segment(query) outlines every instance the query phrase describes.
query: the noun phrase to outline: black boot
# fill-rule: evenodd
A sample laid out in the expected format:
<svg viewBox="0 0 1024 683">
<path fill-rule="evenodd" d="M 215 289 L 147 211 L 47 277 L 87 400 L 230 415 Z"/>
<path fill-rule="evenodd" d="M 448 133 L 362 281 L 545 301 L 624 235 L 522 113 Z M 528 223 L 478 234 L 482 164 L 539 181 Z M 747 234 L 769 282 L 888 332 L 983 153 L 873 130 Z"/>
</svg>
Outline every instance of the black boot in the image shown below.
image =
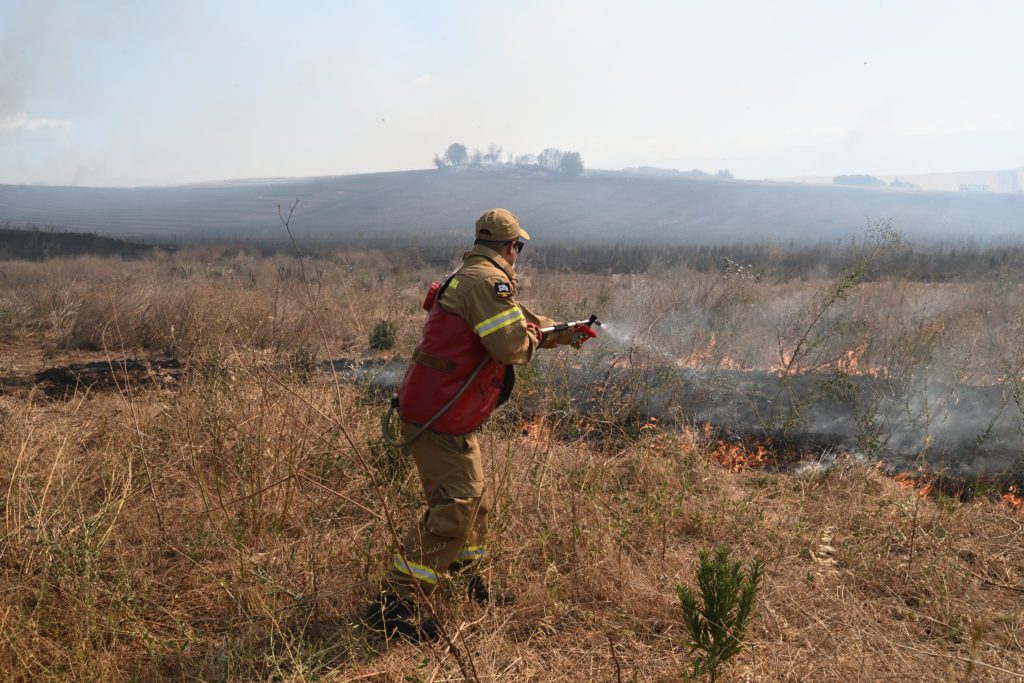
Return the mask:
<svg viewBox="0 0 1024 683">
<path fill-rule="evenodd" d="M 482 605 L 492 604 L 496 606 L 503 606 L 511 604 L 516 601 L 516 594 L 509 592 L 491 592 L 485 580 L 478 573 L 470 577 L 468 584 L 468 593 L 469 597 L 479 604 Z"/>
<path fill-rule="evenodd" d="M 362 619 L 364 626 L 369 630 L 383 634 L 386 639 L 401 637 L 412 642 L 435 640 L 440 636 L 439 628 L 433 617 L 428 617 L 417 623 L 415 607 L 394 593 L 383 592 L 378 599 L 369 605 Z"/>
</svg>

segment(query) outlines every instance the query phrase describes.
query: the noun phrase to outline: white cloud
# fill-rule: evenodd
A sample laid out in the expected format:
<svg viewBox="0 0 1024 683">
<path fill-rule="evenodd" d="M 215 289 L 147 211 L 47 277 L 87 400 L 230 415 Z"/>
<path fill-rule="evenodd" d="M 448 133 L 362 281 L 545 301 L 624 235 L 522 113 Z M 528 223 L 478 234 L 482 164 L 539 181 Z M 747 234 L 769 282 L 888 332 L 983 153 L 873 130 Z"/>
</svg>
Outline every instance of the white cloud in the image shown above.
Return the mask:
<svg viewBox="0 0 1024 683">
<path fill-rule="evenodd" d="M 0 131 L 5 132 L 48 130 L 69 130 L 71 127 L 71 121 L 62 119 L 30 118 L 26 112 L 17 112 L 17 113 L 0 118 Z"/>
<path fill-rule="evenodd" d="M 432 80 L 431 74 L 425 74 L 421 75 L 414 80 L 414 83 L 419 86 L 426 86 L 430 84 Z"/>
</svg>

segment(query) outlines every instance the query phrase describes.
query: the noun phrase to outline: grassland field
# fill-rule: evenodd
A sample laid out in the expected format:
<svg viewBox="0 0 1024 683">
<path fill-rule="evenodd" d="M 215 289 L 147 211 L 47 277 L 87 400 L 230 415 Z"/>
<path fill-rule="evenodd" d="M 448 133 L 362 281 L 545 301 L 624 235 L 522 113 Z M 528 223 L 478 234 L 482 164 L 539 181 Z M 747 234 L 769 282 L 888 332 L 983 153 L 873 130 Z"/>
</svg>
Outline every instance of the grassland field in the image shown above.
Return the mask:
<svg viewBox="0 0 1024 683">
<path fill-rule="evenodd" d="M 387 394 L 364 383 L 317 369 L 326 358 L 366 362 L 408 358 L 419 336 L 425 287 L 444 273 L 437 259 L 362 246 L 318 251 L 305 259 L 226 246 L 185 247 L 129 260 L 96 256 L 0 261 L 0 481 L 4 510 L 0 539 L 0 671 L 8 680 L 676 681 L 692 662 L 675 588 L 693 584 L 697 552 L 727 543 L 739 559 L 764 559 L 767 569 L 744 650 L 724 668 L 723 681 L 1024 681 L 1024 532 L 1021 513 L 994 491 L 958 498 L 888 477 L 864 454 L 839 453 L 830 467 L 807 462 L 781 472 L 722 458 L 721 442 L 700 429 L 672 429 L 642 415 L 622 390 L 583 410 L 552 380 L 587 368 L 679 364 L 710 370 L 725 366 L 830 376 L 877 372 L 905 383 L 999 384 L 1014 416 L 1024 400 L 1024 290 L 1011 268 L 931 280 L 885 266 L 905 245 L 885 234 L 832 269 L 806 269 L 799 277 L 741 260 L 702 268 L 654 260 L 648 269 L 572 271 L 571 248 L 557 259 L 524 258 L 521 296 L 533 309 L 563 320 L 598 313 L 608 325 L 588 347 L 544 352 L 520 376 L 518 396 L 481 431 L 492 514 L 488 576 L 521 597 L 514 606 L 483 608 L 467 602 L 455 581 L 432 602 L 452 634 L 452 643 L 389 646 L 363 632 L 354 620 L 390 561 L 395 535 L 421 512 L 419 483 L 406 453 L 382 446 L 379 426 Z M 61 392 L 44 391 L 36 380 L 44 369 L 89 362 L 115 364 L 124 359 L 176 359 L 177 370 L 112 374 L 110 382 L 70 384 Z M 370 339 L 381 320 L 394 325 L 394 346 L 374 349 Z"/>
</svg>

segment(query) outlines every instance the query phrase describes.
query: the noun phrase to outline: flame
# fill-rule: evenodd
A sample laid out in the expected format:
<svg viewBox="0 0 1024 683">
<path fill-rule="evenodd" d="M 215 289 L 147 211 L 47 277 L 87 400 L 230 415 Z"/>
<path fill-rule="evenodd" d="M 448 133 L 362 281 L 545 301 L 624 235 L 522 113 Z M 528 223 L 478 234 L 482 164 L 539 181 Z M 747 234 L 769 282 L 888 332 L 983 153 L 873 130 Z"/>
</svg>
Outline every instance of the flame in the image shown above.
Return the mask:
<svg viewBox="0 0 1024 683">
<path fill-rule="evenodd" d="M 934 491 L 934 480 L 923 476 L 919 473 L 905 472 L 901 472 L 892 477 L 900 488 L 907 489 L 917 489 L 918 497 L 926 497 Z"/>
<path fill-rule="evenodd" d="M 950 488 L 950 482 L 946 482 L 946 486 L 940 487 L 940 480 L 936 477 L 930 477 L 921 472 L 906 471 L 891 475 L 886 471 L 884 463 L 880 461 L 876 465 L 878 471 L 891 477 L 900 488 L 907 489 L 916 489 L 920 497 L 925 497 L 941 491 L 948 495 L 961 496 L 961 500 L 966 499 L 962 496 L 972 497 L 969 491 L 966 492 L 954 484 Z M 1019 516 L 1024 517 L 1024 489 L 1016 485 L 1010 485 L 1001 497 L 1001 502 L 1012 510 Z"/>
<path fill-rule="evenodd" d="M 748 469 L 768 466 L 778 463 L 779 454 L 769 439 L 762 440 L 744 439 L 739 441 L 721 438 L 719 430 L 710 423 L 705 422 L 698 427 L 683 427 L 682 432 L 683 439 L 681 446 L 684 450 L 706 452 L 714 462 L 733 472 L 740 472 Z"/>
<path fill-rule="evenodd" d="M 842 353 L 838 358 L 825 364 L 810 368 L 801 367 L 801 362 L 794 362 L 793 352 L 783 350 L 780 355 L 780 362 L 768 366 L 767 370 L 782 376 L 804 374 L 812 372 L 824 372 L 831 371 L 840 372 L 847 375 L 856 375 L 878 377 L 886 377 L 888 373 L 886 368 L 872 366 L 863 360 L 868 346 L 866 342 L 854 349 L 850 349 Z"/>
<path fill-rule="evenodd" d="M 864 344 L 857 349 L 852 349 L 845 352 L 836 362 L 836 369 L 847 374 L 873 374 L 870 368 L 864 368 L 867 372 L 862 372 L 862 366 L 861 359 L 868 345 Z"/>
<path fill-rule="evenodd" d="M 1019 515 L 1024 517 L 1024 492 L 1016 486 L 1010 486 L 1007 491 L 1002 495 L 1002 501 Z"/>
<path fill-rule="evenodd" d="M 782 376 L 799 373 L 801 371 L 796 367 L 792 367 L 793 359 L 793 353 L 788 351 L 780 351 L 780 361 L 778 364 L 770 365 L 767 370 Z"/>
<path fill-rule="evenodd" d="M 704 346 L 693 350 L 685 357 L 674 362 L 677 367 L 690 369 L 700 369 L 710 367 L 733 370 L 740 370 L 745 369 L 741 363 L 725 355 L 716 356 L 717 338 L 713 332 Z"/>
<path fill-rule="evenodd" d="M 794 350 L 781 349 L 778 362 L 767 365 L 764 369 L 769 372 L 784 376 L 804 374 L 812 372 L 833 371 L 841 372 L 847 375 L 863 375 L 875 377 L 885 377 L 888 373 L 886 368 L 872 366 L 863 360 L 869 346 L 866 342 L 853 349 L 848 349 L 836 358 L 826 363 L 816 364 L 814 368 L 802 367 L 802 359 L 794 360 Z M 697 346 L 686 356 L 675 361 L 674 365 L 681 368 L 696 369 L 717 368 L 731 370 L 748 370 L 752 368 L 721 352 L 716 337 L 713 332 L 702 346 Z"/>
<path fill-rule="evenodd" d="M 893 477 L 894 480 L 900 488 L 908 489 L 913 488 L 916 484 L 916 480 L 909 472 L 900 472 Z"/>
<path fill-rule="evenodd" d="M 863 362 L 863 357 L 867 350 L 867 342 L 855 349 L 846 351 L 835 363 L 835 369 L 849 375 L 862 375 L 874 377 L 885 377 L 888 373 L 886 368 L 872 366 L 867 363 Z"/>
<path fill-rule="evenodd" d="M 752 468 L 764 466 L 774 462 L 774 457 L 772 453 L 764 444 L 754 443 L 749 446 L 742 444 L 728 442 L 720 439 L 711 453 L 711 457 L 722 466 L 734 472 L 738 472 Z"/>
</svg>

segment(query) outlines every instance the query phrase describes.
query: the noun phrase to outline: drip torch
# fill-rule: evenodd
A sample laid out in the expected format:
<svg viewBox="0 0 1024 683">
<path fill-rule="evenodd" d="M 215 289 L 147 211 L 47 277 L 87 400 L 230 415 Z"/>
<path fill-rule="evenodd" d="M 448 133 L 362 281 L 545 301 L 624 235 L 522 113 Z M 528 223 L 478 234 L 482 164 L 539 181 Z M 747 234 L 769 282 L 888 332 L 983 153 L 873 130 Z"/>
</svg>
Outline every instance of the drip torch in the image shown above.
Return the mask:
<svg viewBox="0 0 1024 683">
<path fill-rule="evenodd" d="M 596 314 L 592 314 L 588 320 L 584 320 L 558 323 L 551 326 L 540 328 L 541 332 L 545 335 L 555 332 L 560 332 L 572 328 L 584 326 L 588 327 L 601 326 L 601 322 L 597 318 Z"/>
</svg>

